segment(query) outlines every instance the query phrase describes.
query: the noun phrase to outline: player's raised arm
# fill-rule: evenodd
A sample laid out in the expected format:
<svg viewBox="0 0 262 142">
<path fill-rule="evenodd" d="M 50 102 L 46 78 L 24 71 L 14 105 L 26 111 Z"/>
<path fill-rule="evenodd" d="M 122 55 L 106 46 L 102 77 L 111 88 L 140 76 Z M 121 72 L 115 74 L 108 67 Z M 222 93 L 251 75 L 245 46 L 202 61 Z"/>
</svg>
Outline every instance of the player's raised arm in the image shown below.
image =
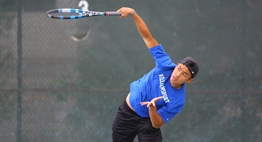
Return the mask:
<svg viewBox="0 0 262 142">
<path fill-rule="evenodd" d="M 151 48 L 158 45 L 158 42 L 154 39 L 149 30 L 147 26 L 141 17 L 136 13 L 134 9 L 127 7 L 123 7 L 121 8 L 117 11 L 121 13 L 120 19 L 121 18 L 123 18 L 129 16 L 129 15 L 133 17 L 134 20 L 139 33 L 140 33 L 141 36 L 143 40 L 148 48 Z"/>
</svg>

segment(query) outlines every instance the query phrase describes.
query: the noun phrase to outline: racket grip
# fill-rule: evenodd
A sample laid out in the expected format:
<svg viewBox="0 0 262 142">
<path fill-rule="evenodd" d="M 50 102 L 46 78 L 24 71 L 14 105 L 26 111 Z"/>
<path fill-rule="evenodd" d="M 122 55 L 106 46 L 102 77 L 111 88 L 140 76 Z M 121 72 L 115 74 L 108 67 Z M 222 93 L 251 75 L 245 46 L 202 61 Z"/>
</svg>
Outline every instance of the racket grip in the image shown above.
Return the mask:
<svg viewBox="0 0 262 142">
<path fill-rule="evenodd" d="M 111 11 L 107 11 L 109 12 L 106 12 L 106 16 L 120 16 L 122 14 L 119 12 Z"/>
</svg>

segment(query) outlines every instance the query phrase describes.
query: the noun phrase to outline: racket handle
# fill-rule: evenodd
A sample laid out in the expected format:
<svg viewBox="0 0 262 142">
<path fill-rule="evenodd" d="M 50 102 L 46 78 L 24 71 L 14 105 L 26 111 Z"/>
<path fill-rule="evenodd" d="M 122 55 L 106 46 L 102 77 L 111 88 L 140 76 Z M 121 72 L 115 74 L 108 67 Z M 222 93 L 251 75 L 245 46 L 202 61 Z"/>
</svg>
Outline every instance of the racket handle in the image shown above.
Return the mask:
<svg viewBox="0 0 262 142">
<path fill-rule="evenodd" d="M 109 12 L 106 12 L 106 16 L 120 16 L 122 14 L 119 12 L 111 11 L 107 11 Z"/>
</svg>

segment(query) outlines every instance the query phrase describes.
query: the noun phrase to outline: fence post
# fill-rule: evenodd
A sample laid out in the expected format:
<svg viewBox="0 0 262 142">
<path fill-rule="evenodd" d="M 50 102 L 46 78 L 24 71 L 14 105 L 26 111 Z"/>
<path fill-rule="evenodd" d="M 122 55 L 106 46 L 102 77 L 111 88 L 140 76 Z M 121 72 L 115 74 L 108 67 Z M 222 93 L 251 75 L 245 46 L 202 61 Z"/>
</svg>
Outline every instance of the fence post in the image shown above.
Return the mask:
<svg viewBox="0 0 262 142">
<path fill-rule="evenodd" d="M 22 140 L 22 104 L 22 93 L 20 90 L 22 87 L 22 0 L 17 0 L 17 89 L 18 87 L 17 96 L 17 142 L 21 142 Z"/>
</svg>

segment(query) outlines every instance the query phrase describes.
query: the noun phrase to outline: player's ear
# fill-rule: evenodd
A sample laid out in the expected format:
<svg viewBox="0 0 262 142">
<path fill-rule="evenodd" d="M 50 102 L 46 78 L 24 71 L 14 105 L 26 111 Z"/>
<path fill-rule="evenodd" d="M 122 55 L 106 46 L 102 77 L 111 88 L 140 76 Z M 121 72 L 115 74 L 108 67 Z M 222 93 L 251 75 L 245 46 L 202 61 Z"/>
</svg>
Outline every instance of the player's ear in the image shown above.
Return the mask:
<svg viewBox="0 0 262 142">
<path fill-rule="evenodd" d="M 194 78 L 192 78 L 188 80 L 187 83 L 190 83 L 194 81 Z"/>
</svg>

